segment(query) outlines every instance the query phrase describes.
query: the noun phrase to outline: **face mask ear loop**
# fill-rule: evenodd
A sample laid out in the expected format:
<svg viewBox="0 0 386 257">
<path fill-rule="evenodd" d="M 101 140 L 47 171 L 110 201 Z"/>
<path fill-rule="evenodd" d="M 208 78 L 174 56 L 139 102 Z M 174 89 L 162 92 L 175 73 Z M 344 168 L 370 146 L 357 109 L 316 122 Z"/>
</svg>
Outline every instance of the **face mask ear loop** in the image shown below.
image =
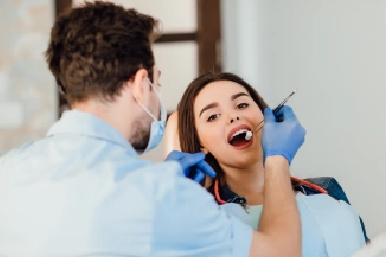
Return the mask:
<svg viewBox="0 0 386 257">
<path fill-rule="evenodd" d="M 150 80 L 151 79 L 147 78 L 148 82 L 155 92 L 155 93 L 157 96 L 160 102 L 162 110 L 161 111 L 161 120 L 166 120 L 166 115 L 167 117 L 166 110 L 165 112 L 164 107 L 161 102 L 161 97 L 160 93 L 156 90 L 153 84 Z M 153 117 L 155 116 L 153 115 L 149 114 Z M 155 119 L 156 121 L 159 119 Z"/>
<path fill-rule="evenodd" d="M 158 91 L 155 89 L 154 84 L 149 80 L 151 79 L 147 78 L 148 82 L 155 92 L 158 98 L 160 99 L 160 95 Z"/>
<path fill-rule="evenodd" d="M 157 121 L 156 117 L 151 113 L 150 112 L 138 99 L 134 93 L 134 90 L 132 90 L 132 93 L 137 102 L 145 111 L 145 113 L 146 111 L 148 115 L 154 119 L 154 121 Z"/>
</svg>

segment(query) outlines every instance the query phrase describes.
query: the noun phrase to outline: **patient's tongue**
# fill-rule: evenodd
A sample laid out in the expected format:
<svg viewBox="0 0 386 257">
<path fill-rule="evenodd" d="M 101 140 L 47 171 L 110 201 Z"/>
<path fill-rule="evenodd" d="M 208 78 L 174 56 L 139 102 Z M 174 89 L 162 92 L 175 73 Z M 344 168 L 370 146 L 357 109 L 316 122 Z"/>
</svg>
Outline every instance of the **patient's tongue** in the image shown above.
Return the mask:
<svg viewBox="0 0 386 257">
<path fill-rule="evenodd" d="M 234 137 L 231 143 L 232 146 L 237 147 L 243 146 L 249 142 L 248 140 L 245 140 L 245 134 L 243 133 L 241 134 L 240 134 Z"/>
<path fill-rule="evenodd" d="M 249 142 L 249 141 L 246 140 L 242 138 L 240 139 L 239 139 L 232 141 L 232 144 L 231 145 L 235 147 L 239 147 L 243 146 Z"/>
</svg>

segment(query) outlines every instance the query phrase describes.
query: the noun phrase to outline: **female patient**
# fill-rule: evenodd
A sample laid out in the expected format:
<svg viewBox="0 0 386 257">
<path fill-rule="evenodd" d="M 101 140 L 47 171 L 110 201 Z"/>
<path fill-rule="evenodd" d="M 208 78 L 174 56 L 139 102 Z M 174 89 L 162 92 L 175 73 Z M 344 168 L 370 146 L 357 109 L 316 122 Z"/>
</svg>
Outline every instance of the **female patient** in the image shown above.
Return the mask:
<svg viewBox="0 0 386 257">
<path fill-rule="evenodd" d="M 209 73 L 194 80 L 188 87 L 179 103 L 178 112 L 178 117 L 171 117 L 178 120 L 178 129 L 181 152 L 194 153 L 202 151 L 206 153 L 206 161 L 215 169 L 217 176 L 215 180 L 206 180 L 205 185 L 214 196 L 218 203 L 243 220 L 257 230 L 259 229 L 259 220 L 263 207 L 264 170 L 262 149 L 260 145 L 260 136 L 261 130 L 256 130 L 251 139 L 246 141 L 245 135 L 247 131 L 251 131 L 261 126 L 264 117 L 262 112 L 267 105 L 252 87 L 236 75 L 228 73 L 223 73 L 216 75 Z M 301 180 L 293 179 L 294 190 L 302 220 L 303 246 L 303 256 L 336 256 L 342 257 L 349 256 L 365 244 L 365 239 L 360 226 L 359 217 L 351 206 L 342 201 L 338 201 L 328 196 L 322 188 Z M 311 190 L 321 194 L 308 194 Z M 173 135 L 168 130 L 169 138 Z"/>
</svg>

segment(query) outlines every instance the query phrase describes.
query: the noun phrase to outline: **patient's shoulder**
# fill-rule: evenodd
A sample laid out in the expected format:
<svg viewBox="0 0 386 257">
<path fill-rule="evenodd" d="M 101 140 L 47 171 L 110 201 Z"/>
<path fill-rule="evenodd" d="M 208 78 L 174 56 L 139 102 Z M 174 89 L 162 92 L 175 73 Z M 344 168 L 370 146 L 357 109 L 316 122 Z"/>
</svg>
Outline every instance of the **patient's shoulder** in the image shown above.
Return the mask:
<svg viewBox="0 0 386 257">
<path fill-rule="evenodd" d="M 321 194 L 306 195 L 298 193 L 296 198 L 297 198 L 298 205 L 308 209 L 312 212 L 324 213 L 326 215 L 336 215 L 336 213 L 352 214 L 352 207 L 342 200 L 338 200 L 326 194 L 321 193 Z"/>
<path fill-rule="evenodd" d="M 297 197 L 298 207 L 302 217 L 303 222 L 303 216 L 311 215 L 317 223 L 326 244 L 330 256 L 349 256 L 365 244 L 365 240 L 362 231 L 359 220 L 359 216 L 352 206 L 341 200 L 337 200 L 325 194 L 319 194 L 307 196 L 298 194 Z"/>
</svg>

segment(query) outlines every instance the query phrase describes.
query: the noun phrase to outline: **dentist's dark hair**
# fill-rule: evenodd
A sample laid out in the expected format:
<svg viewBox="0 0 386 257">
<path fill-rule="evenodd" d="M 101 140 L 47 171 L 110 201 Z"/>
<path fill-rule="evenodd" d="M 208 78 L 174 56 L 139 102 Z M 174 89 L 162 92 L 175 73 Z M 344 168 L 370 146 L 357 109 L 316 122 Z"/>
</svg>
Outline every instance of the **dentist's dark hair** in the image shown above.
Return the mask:
<svg viewBox="0 0 386 257">
<path fill-rule="evenodd" d="M 245 89 L 256 103 L 262 112 L 268 105 L 252 86 L 236 75 L 232 73 L 215 73 L 209 72 L 200 76 L 190 83 L 184 93 L 177 107 L 177 124 L 181 150 L 182 152 L 191 153 L 196 153 L 201 152 L 201 148 L 200 141 L 195 124 L 194 109 L 194 103 L 196 98 L 202 89 L 210 83 L 222 81 L 229 81 L 234 82 L 244 87 Z M 220 185 L 225 185 L 225 178 L 224 173 L 215 157 L 210 153 L 206 155 L 206 161 L 212 166 L 216 173 Z M 213 193 L 213 182 L 208 188 L 209 192 Z M 205 181 L 202 181 L 201 185 L 204 185 Z"/>
<path fill-rule="evenodd" d="M 64 93 L 68 103 L 88 101 L 91 97 L 101 97 L 105 100 L 114 98 L 119 95 L 125 83 L 134 77 L 138 70 L 145 69 L 149 72 L 149 76 L 152 80 L 153 67 L 155 63 L 153 52 L 151 46 L 159 30 L 160 22 L 151 16 L 140 13 L 133 9 L 128 9 L 120 5 L 109 2 L 97 1 L 93 2 L 86 2 L 82 5 L 75 7 L 60 15 L 52 27 L 49 44 L 45 54 L 47 63 L 50 70 Z"/>
</svg>

